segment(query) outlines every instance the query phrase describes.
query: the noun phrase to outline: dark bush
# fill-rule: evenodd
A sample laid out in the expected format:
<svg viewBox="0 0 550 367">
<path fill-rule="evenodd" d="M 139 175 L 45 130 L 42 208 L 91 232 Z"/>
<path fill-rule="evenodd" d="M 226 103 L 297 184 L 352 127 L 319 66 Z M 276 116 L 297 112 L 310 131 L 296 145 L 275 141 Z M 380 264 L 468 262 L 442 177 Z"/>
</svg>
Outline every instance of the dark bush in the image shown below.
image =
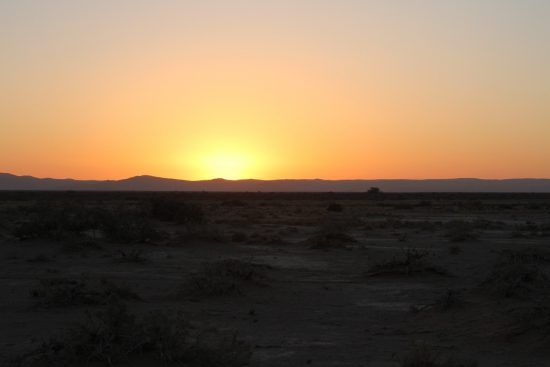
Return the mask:
<svg viewBox="0 0 550 367">
<path fill-rule="evenodd" d="M 244 286 L 249 285 L 264 285 L 267 278 L 266 271 L 270 266 L 257 264 L 246 261 L 232 259 L 228 259 L 212 263 L 205 264 L 200 271 L 191 278 L 184 287 L 184 292 L 203 295 L 214 296 L 233 294 L 244 294 Z"/>
<path fill-rule="evenodd" d="M 144 264 L 150 261 L 149 260 L 148 258 L 144 256 L 143 251 L 140 249 L 131 249 L 129 250 L 120 250 L 119 253 L 120 256 L 116 259 L 118 262 L 125 263 L 129 263 Z"/>
<path fill-rule="evenodd" d="M 327 208 L 327 211 L 336 212 L 342 212 L 344 209 L 342 205 L 337 203 L 330 203 Z"/>
<path fill-rule="evenodd" d="M 200 206 L 192 203 L 188 203 L 180 200 L 175 200 L 165 197 L 161 197 L 151 200 L 151 216 L 155 219 L 183 224 L 200 224 L 205 222 L 205 217 L 204 212 Z"/>
<path fill-rule="evenodd" d="M 311 237 L 305 241 L 311 249 L 332 249 L 345 248 L 349 245 L 357 243 L 357 240 L 353 237 L 343 232 L 335 230 L 325 230 Z"/>
<path fill-rule="evenodd" d="M 151 222 L 147 220 L 143 214 L 130 210 L 124 210 L 120 209 L 116 211 L 106 211 L 101 226 L 102 231 L 105 237 L 111 241 L 123 243 L 146 243 L 160 239 L 163 235 L 154 228 Z"/>
<path fill-rule="evenodd" d="M 482 287 L 501 297 L 510 298 L 528 298 L 535 293 L 540 294 L 544 294 L 547 289 L 548 278 L 544 272 L 539 267 L 536 263 L 520 261 L 512 258 L 508 258 L 497 262 L 488 276 L 482 283 Z"/>
<path fill-rule="evenodd" d="M 380 194 L 381 192 L 380 188 L 376 187 L 372 187 L 367 190 L 367 192 L 368 194 L 373 195 Z"/>
<path fill-rule="evenodd" d="M 501 253 L 501 257 L 507 261 L 517 263 L 525 263 L 546 264 L 550 263 L 550 248 L 543 246 L 531 246 L 526 248 L 515 250 L 503 250 Z"/>
<path fill-rule="evenodd" d="M 464 304 L 461 293 L 459 291 L 448 289 L 443 295 L 436 300 L 435 304 L 435 308 L 442 311 L 447 311 L 453 309 L 460 308 Z"/>
<path fill-rule="evenodd" d="M 426 274 L 446 275 L 448 271 L 432 264 L 428 261 L 429 251 L 413 248 L 404 249 L 401 257 L 395 257 L 385 262 L 379 263 L 372 266 L 367 273 L 368 276 L 393 275 L 404 275 L 408 276 Z"/>
<path fill-rule="evenodd" d="M 45 307 L 56 307 L 106 304 L 114 299 L 123 300 L 136 300 L 140 298 L 128 288 L 104 279 L 94 281 L 84 277 L 76 280 L 64 278 L 41 280 L 38 286 L 30 291 L 32 296 L 38 301 L 38 305 Z"/>
<path fill-rule="evenodd" d="M 421 200 L 415 205 L 418 207 L 432 207 L 432 201 L 428 200 Z"/>
<path fill-rule="evenodd" d="M 232 234 L 231 239 L 234 242 L 243 242 L 247 240 L 248 238 L 247 234 L 243 232 L 236 232 Z"/>
<path fill-rule="evenodd" d="M 452 242 L 457 242 L 474 241 L 478 239 L 479 235 L 474 225 L 476 224 L 460 220 L 450 221 L 446 226 L 447 230 L 445 236 Z"/>
<path fill-rule="evenodd" d="M 234 200 L 226 200 L 221 203 L 222 206 L 237 207 L 244 207 L 248 206 L 248 203 L 245 201 L 237 199 L 232 199 Z"/>
<path fill-rule="evenodd" d="M 478 367 L 477 361 L 463 360 L 452 358 L 443 359 L 440 355 L 431 348 L 424 344 L 418 344 L 402 359 L 401 367 Z"/>
<path fill-rule="evenodd" d="M 67 334 L 50 340 L 37 349 L 18 358 L 19 366 L 53 366 L 100 365 L 111 366 L 134 361 L 147 361 L 153 365 L 170 364 L 193 367 L 239 367 L 248 364 L 251 354 L 251 347 L 237 340 L 235 336 L 230 338 L 210 331 L 211 338 L 204 338 L 205 333 L 196 331 L 180 314 L 173 315 L 157 312 L 152 312 L 140 318 L 128 312 L 124 304 L 114 303 L 104 310 L 94 313 L 88 313 L 85 321 L 69 330 Z"/>
<path fill-rule="evenodd" d="M 457 245 L 453 245 L 449 247 L 449 253 L 452 255 L 458 255 L 462 252 L 462 248 L 459 246 Z"/>
<path fill-rule="evenodd" d="M 109 240 L 126 243 L 133 242 L 147 242 L 160 238 L 160 233 L 155 230 L 142 211 L 131 207 L 103 208 L 60 202 L 62 203 L 41 203 L 25 209 L 22 215 L 24 219 L 16 224 L 12 234 L 21 239 L 33 239 L 38 238 L 59 240 L 75 238 L 86 236 L 96 237 L 102 235 Z"/>
<path fill-rule="evenodd" d="M 102 211 L 94 208 L 87 208 L 81 205 L 63 203 L 39 203 L 23 209 L 21 215 L 23 220 L 17 221 L 13 230 L 13 235 L 20 239 L 31 239 L 40 238 L 57 240 L 82 235 L 82 232 L 98 230 L 100 226 L 102 215 Z"/>
</svg>

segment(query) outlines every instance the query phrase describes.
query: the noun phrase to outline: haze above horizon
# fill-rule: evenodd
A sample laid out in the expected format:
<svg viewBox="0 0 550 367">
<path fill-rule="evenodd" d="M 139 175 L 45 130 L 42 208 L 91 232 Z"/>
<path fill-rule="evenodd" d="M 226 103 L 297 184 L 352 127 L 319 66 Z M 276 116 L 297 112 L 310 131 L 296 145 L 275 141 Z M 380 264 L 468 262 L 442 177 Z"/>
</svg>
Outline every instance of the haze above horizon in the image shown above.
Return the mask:
<svg viewBox="0 0 550 367">
<path fill-rule="evenodd" d="M 438 0 L 412 1 L 322 0 L 236 1 L 116 0 L 0 1 L 0 147 L 0 172 L 43 177 L 86 179 L 122 179 L 143 171 L 154 176 L 195 180 L 216 178 L 235 179 L 317 178 L 338 179 L 479 177 L 483 178 L 550 177 L 550 2 L 543 0 Z"/>
</svg>

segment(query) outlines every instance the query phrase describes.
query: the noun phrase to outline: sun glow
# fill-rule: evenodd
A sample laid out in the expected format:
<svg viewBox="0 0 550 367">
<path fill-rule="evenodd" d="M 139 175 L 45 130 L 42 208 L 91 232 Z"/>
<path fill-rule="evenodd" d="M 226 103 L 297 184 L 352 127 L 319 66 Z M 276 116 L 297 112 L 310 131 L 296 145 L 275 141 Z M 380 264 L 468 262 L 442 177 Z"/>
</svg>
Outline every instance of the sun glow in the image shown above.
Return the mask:
<svg viewBox="0 0 550 367">
<path fill-rule="evenodd" d="M 204 157 L 200 163 L 202 172 L 205 178 L 221 178 L 233 180 L 247 178 L 251 164 L 250 160 L 246 155 L 232 152 L 217 152 Z"/>
</svg>

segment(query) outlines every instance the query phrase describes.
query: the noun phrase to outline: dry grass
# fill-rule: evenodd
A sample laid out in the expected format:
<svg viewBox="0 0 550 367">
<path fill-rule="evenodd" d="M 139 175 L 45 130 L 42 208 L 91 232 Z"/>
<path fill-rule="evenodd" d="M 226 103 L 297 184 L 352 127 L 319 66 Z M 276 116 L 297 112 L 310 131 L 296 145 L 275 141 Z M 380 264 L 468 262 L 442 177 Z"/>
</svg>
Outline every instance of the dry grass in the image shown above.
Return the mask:
<svg viewBox="0 0 550 367">
<path fill-rule="evenodd" d="M 434 305 L 434 309 L 442 311 L 447 311 L 455 309 L 460 308 L 464 305 L 464 301 L 460 292 L 452 289 L 448 289 L 442 296 L 437 299 Z"/>
<path fill-rule="evenodd" d="M 503 264 L 495 267 L 495 268 L 483 283 L 484 287 L 489 289 L 494 294 L 507 298 L 529 298 L 534 291 L 543 287 L 547 281 L 547 277 L 537 268 L 533 268 L 523 264 Z"/>
<path fill-rule="evenodd" d="M 126 286 L 120 285 L 105 279 L 97 280 L 93 280 L 83 277 L 77 280 L 65 278 L 49 279 L 41 280 L 38 286 L 32 289 L 30 293 L 33 298 L 37 301 L 37 306 L 48 307 L 60 307 L 90 305 L 99 305 L 106 304 L 114 300 L 138 300 L 139 296 L 132 291 Z"/>
<path fill-rule="evenodd" d="M 126 250 L 119 250 L 119 255 L 116 259 L 117 262 L 126 263 L 145 264 L 149 262 L 150 260 L 146 257 L 144 256 L 143 251 L 144 250 L 138 249 L 130 249 Z"/>
<path fill-rule="evenodd" d="M 114 366 L 134 361 L 149 361 L 150 365 L 162 365 L 207 367 L 238 367 L 248 364 L 252 349 L 234 336 L 228 338 L 210 331 L 209 338 L 205 338 L 205 334 L 195 329 L 179 314 L 174 315 L 158 312 L 151 312 L 140 318 L 130 313 L 123 304 L 115 303 L 96 313 L 88 313 L 85 321 L 75 326 L 62 335 L 46 342 L 39 348 L 19 357 L 13 365 L 26 367 L 92 365 Z"/>
<path fill-rule="evenodd" d="M 99 207 L 91 205 L 69 203 L 64 201 L 52 203 L 40 202 L 31 206 L 20 208 L 18 217 L 12 227 L 12 234 L 21 240 L 36 239 L 69 240 L 88 238 L 94 239 L 103 238 L 113 242 L 128 243 L 146 243 L 160 239 L 162 235 L 152 224 L 148 219 L 148 215 L 137 206 Z"/>
<path fill-rule="evenodd" d="M 481 284 L 482 288 L 486 289 L 495 295 L 507 298 L 521 298 L 526 299 L 531 297 L 535 292 L 542 296 L 548 288 L 548 278 L 543 270 L 539 267 L 537 263 L 533 262 L 531 257 L 515 256 L 504 256 L 494 265 L 492 270 L 487 277 Z"/>
<path fill-rule="evenodd" d="M 477 367 L 478 363 L 474 361 L 466 361 L 453 358 L 448 358 L 444 359 L 430 347 L 424 344 L 417 344 L 403 359 L 401 363 L 401 367 Z"/>
<path fill-rule="evenodd" d="M 341 231 L 334 230 L 332 231 L 324 231 L 309 238 L 306 241 L 310 248 L 315 249 L 332 249 L 345 248 L 349 245 L 357 243 L 357 240 L 351 236 Z"/>
<path fill-rule="evenodd" d="M 447 227 L 445 235 L 451 242 L 459 242 L 474 241 L 479 238 L 479 234 L 474 223 L 463 221 L 461 220 L 452 221 L 446 224 L 446 228 Z"/>
<path fill-rule="evenodd" d="M 264 265 L 256 264 L 251 262 L 233 259 L 229 259 L 203 265 L 200 271 L 192 277 L 184 286 L 183 292 L 195 295 L 216 296 L 235 294 L 242 295 L 246 286 L 253 285 L 265 286 L 268 279 L 266 272 L 271 267 Z"/>
<path fill-rule="evenodd" d="M 366 274 L 369 276 L 398 275 L 410 276 L 427 274 L 444 275 L 448 274 L 446 270 L 432 264 L 428 259 L 430 253 L 427 251 L 414 248 L 407 248 L 402 251 L 401 256 L 393 258 L 387 261 L 373 265 Z"/>
</svg>

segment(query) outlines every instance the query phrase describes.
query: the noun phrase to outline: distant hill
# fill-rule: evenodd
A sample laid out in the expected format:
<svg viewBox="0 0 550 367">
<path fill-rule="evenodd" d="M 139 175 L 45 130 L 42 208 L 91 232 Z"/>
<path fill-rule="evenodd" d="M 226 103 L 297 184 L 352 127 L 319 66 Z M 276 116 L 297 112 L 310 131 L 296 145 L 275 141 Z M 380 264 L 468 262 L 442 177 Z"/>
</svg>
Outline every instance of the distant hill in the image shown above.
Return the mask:
<svg viewBox="0 0 550 367">
<path fill-rule="evenodd" d="M 550 179 L 517 179 L 491 180 L 467 178 L 449 179 L 406 180 L 402 179 L 360 180 L 331 180 L 311 179 L 281 180 L 230 180 L 218 179 L 198 181 L 193 181 L 163 178 L 151 176 L 138 176 L 120 180 L 85 180 L 38 178 L 30 176 L 18 176 L 6 173 L 0 173 L 0 190 L 51 190 L 64 191 L 69 190 L 92 191 L 216 191 L 310 192 L 363 192 L 372 187 L 377 187 L 386 192 L 545 192 L 550 193 Z"/>
</svg>

